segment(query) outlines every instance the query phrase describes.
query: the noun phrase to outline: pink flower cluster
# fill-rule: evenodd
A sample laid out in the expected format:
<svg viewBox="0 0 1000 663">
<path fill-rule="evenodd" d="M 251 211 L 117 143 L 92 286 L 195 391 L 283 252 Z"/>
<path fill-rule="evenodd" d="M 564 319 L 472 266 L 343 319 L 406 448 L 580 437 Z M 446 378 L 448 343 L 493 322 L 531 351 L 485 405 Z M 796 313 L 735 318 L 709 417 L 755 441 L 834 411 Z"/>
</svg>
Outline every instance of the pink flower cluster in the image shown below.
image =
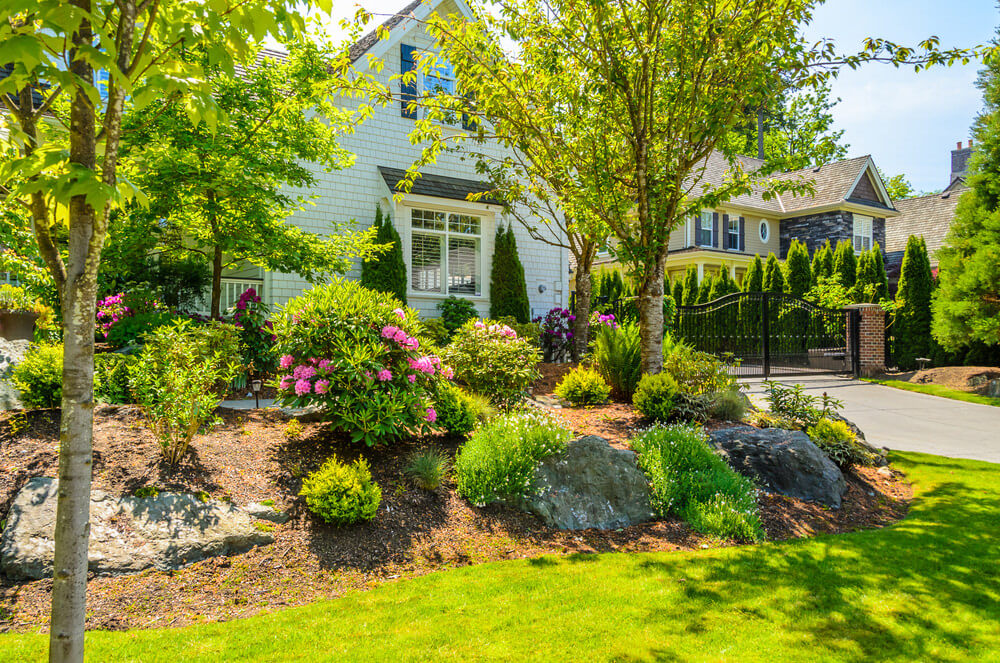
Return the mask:
<svg viewBox="0 0 1000 663">
<path fill-rule="evenodd" d="M 309 358 L 296 366 L 296 360 L 292 355 L 286 354 L 279 358 L 279 366 L 283 369 L 288 369 L 295 366 L 291 373 L 283 376 L 279 382 L 279 388 L 283 391 L 293 390 L 298 397 L 313 393 L 322 395 L 329 392 L 330 380 L 324 378 L 322 373 L 329 373 L 332 362 L 326 359 Z M 322 378 L 312 382 L 317 377 Z"/>
<path fill-rule="evenodd" d="M 414 337 L 409 336 L 404 330 L 398 327 L 390 325 L 382 328 L 381 334 L 384 339 L 395 342 L 405 349 L 416 350 L 419 346 L 419 341 Z"/>
<path fill-rule="evenodd" d="M 494 324 L 487 326 L 483 321 L 477 321 L 474 326 L 478 330 L 482 330 L 491 333 L 498 333 L 506 338 L 517 339 L 517 334 L 515 330 L 507 325 L 503 324 Z"/>
<path fill-rule="evenodd" d="M 125 317 L 130 317 L 133 313 L 131 309 L 124 304 L 124 293 L 118 293 L 120 294 L 108 296 L 96 304 L 98 310 L 96 315 L 97 321 L 102 333 L 106 336 L 111 328 L 115 324 Z"/>
</svg>

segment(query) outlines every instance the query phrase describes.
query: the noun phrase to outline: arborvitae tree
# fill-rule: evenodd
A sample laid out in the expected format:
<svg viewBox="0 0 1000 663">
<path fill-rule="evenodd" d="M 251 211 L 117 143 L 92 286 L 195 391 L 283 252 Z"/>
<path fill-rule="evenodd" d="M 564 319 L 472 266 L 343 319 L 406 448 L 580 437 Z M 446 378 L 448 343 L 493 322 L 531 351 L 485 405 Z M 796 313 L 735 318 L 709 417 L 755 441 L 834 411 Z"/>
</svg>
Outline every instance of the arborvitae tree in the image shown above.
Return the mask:
<svg viewBox="0 0 1000 663">
<path fill-rule="evenodd" d="M 724 265 L 720 270 L 718 277 L 713 280 L 711 289 L 708 301 L 712 301 L 733 293 L 739 292 L 739 288 L 727 269 Z"/>
<path fill-rule="evenodd" d="M 807 249 L 804 243 L 793 239 L 786 258 L 787 280 L 786 292 L 794 297 L 803 298 L 812 286 L 811 268 Z"/>
<path fill-rule="evenodd" d="M 832 276 L 833 270 L 833 251 L 828 239 L 824 244 L 815 251 L 812 259 L 811 268 L 812 278 L 814 283 L 818 283 L 821 277 L 826 278 Z"/>
<path fill-rule="evenodd" d="M 683 278 L 678 278 L 673 281 L 672 288 L 672 295 L 676 306 L 680 306 L 683 305 L 683 293 L 684 291 Z"/>
<path fill-rule="evenodd" d="M 880 302 L 888 299 L 889 295 L 888 278 L 883 254 L 880 245 L 876 242 L 872 248 L 873 256 L 874 268 L 876 279 L 875 302 Z"/>
<path fill-rule="evenodd" d="M 710 296 L 715 278 L 714 275 L 706 274 L 699 285 L 697 296 L 697 304 L 703 304 L 710 301 Z"/>
<path fill-rule="evenodd" d="M 854 287 L 856 280 L 857 262 L 852 243 L 850 240 L 842 240 L 837 246 L 836 250 L 833 257 L 833 273 L 839 275 L 841 284 L 845 287 L 849 289 Z"/>
<path fill-rule="evenodd" d="M 876 287 L 876 276 L 875 272 L 874 259 L 870 251 L 863 251 L 858 257 L 857 261 L 856 278 L 852 296 L 855 302 L 861 303 L 874 301 L 874 291 Z"/>
<path fill-rule="evenodd" d="M 697 267 L 690 264 L 684 278 L 683 293 L 682 300 L 684 306 L 691 306 L 698 303 L 698 276 Z"/>
<path fill-rule="evenodd" d="M 620 269 L 614 269 L 612 275 L 611 288 L 612 292 L 610 294 L 611 302 L 624 296 L 625 286 Z"/>
<path fill-rule="evenodd" d="M 495 243 L 491 274 L 491 297 L 490 316 L 495 319 L 505 316 L 512 316 L 520 323 L 526 323 L 530 318 L 530 309 L 523 266 L 519 259 L 512 227 L 508 226 L 506 231 L 498 225 Z"/>
<path fill-rule="evenodd" d="M 763 264 L 759 255 L 755 255 L 743 278 L 742 285 L 743 292 L 762 292 L 764 289 L 764 269 Z"/>
<path fill-rule="evenodd" d="M 901 267 L 901 273 L 896 298 L 897 310 L 894 324 L 895 358 L 899 368 L 906 370 L 916 367 L 916 357 L 929 357 L 933 347 L 931 335 L 931 298 L 933 283 L 931 268 L 925 242 L 922 236 L 911 236 L 908 240 Z"/>
<path fill-rule="evenodd" d="M 362 262 L 361 285 L 372 290 L 392 294 L 403 304 L 407 304 L 407 271 L 402 251 L 401 240 L 389 217 L 383 215 L 381 207 L 377 205 L 373 227 L 376 231 L 375 243 L 379 245 L 389 245 L 389 249 Z"/>
<path fill-rule="evenodd" d="M 768 258 L 764 268 L 764 292 L 781 294 L 785 292 L 785 281 L 781 266 L 776 256 L 772 253 Z"/>
</svg>

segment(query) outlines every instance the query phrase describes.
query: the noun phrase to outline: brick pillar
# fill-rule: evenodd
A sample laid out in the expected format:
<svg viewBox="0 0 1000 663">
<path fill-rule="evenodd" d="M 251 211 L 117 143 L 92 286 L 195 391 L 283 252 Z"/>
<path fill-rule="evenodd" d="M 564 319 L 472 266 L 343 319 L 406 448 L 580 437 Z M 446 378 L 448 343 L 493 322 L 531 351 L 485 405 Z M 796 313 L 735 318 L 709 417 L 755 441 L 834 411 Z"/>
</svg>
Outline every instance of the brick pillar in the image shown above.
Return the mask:
<svg viewBox="0 0 1000 663">
<path fill-rule="evenodd" d="M 882 308 L 877 304 L 866 303 L 849 306 L 848 308 L 858 310 L 860 318 L 860 347 L 859 364 L 861 376 L 868 377 L 885 372 L 885 314 Z M 850 346 L 851 342 L 849 333 L 848 346 Z"/>
</svg>

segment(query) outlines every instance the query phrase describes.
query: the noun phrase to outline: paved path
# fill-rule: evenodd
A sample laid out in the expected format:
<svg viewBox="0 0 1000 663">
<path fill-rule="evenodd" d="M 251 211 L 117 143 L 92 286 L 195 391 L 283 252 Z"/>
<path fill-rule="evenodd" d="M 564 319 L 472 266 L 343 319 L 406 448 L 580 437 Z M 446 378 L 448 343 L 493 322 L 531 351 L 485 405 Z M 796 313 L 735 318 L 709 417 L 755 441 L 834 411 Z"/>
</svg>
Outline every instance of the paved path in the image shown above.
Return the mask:
<svg viewBox="0 0 1000 663">
<path fill-rule="evenodd" d="M 1000 463 L 1000 407 L 969 403 L 877 385 L 852 379 L 833 376 L 819 377 L 804 376 L 775 379 L 786 384 L 802 384 L 810 394 L 819 395 L 825 392 L 845 402 L 842 414 L 860 427 L 869 442 L 892 449 L 917 451 L 952 457 L 975 459 Z M 749 394 L 756 400 L 763 392 L 760 381 L 751 381 Z"/>
</svg>

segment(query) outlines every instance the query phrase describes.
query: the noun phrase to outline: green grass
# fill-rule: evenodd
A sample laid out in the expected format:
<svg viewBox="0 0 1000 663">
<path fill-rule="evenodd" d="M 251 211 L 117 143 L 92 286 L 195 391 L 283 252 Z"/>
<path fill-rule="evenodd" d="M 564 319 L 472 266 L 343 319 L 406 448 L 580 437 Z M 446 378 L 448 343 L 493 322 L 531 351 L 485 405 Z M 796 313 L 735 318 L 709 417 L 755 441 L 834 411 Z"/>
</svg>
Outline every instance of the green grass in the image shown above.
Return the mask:
<svg viewBox="0 0 1000 663">
<path fill-rule="evenodd" d="M 907 453 L 892 458 L 914 481 L 918 496 L 907 519 L 890 528 L 803 540 L 684 553 L 581 555 L 497 563 L 446 571 L 325 602 L 244 620 L 181 629 L 88 634 L 90 661 L 150 661 L 531 660 L 702 661 L 939 661 L 1000 660 L 1000 465 Z M 34 634 L 0 634 L 0 660 L 40 660 L 43 656 L 47 637 Z"/>
<path fill-rule="evenodd" d="M 913 383 L 896 380 L 867 379 L 864 381 L 908 391 L 926 394 L 961 401 L 1000 407 L 1000 399 L 962 391 L 938 385 Z"/>
</svg>

